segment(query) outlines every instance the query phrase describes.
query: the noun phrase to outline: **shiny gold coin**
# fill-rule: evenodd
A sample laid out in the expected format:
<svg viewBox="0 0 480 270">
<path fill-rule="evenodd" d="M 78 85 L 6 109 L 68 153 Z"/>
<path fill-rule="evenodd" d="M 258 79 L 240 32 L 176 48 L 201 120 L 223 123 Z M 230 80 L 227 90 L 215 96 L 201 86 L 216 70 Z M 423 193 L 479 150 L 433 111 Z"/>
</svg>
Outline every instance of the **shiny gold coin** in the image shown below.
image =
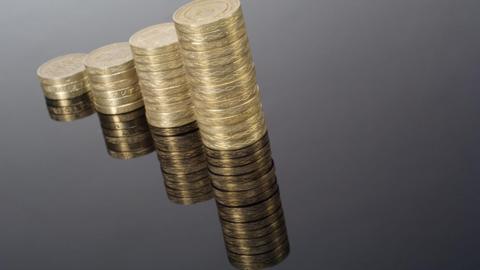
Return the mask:
<svg viewBox="0 0 480 270">
<path fill-rule="evenodd" d="M 143 149 L 150 148 L 148 149 L 153 148 L 153 145 L 151 140 L 146 140 L 146 141 L 134 143 L 116 143 L 114 144 L 106 142 L 107 149 L 117 152 L 134 152 L 139 151 Z"/>
<path fill-rule="evenodd" d="M 199 179 L 192 179 L 187 176 L 189 176 L 188 174 L 176 175 L 170 175 L 169 173 L 169 177 L 173 177 L 174 182 L 169 178 L 164 177 L 165 183 L 167 186 L 173 189 L 180 190 L 193 190 L 200 189 L 208 184 L 210 184 L 210 180 L 207 173 L 203 178 Z M 179 177 L 174 177 L 177 176 Z M 211 185 L 210 188 L 211 190 Z"/>
<path fill-rule="evenodd" d="M 90 76 L 93 75 L 108 75 L 124 71 L 134 67 L 133 56 L 128 42 L 121 42 L 108 45 L 97 49 L 89 53 L 84 62 L 88 72 Z"/>
<path fill-rule="evenodd" d="M 107 143 L 116 144 L 124 144 L 122 143 L 132 144 L 141 142 L 150 141 L 152 140 L 150 133 L 147 132 L 136 135 L 127 136 L 121 137 L 116 137 L 104 136 L 104 138 Z"/>
<path fill-rule="evenodd" d="M 275 213 L 259 221 L 246 223 L 230 223 L 222 220 L 222 230 L 225 237 L 231 237 L 237 239 L 249 239 L 261 237 L 270 234 L 278 228 L 285 225 L 285 220 L 283 215 L 283 211 L 280 207 Z"/>
<path fill-rule="evenodd" d="M 283 243 L 288 240 L 287 232 L 285 227 L 281 227 L 269 235 L 253 239 L 237 239 L 233 238 L 225 237 L 226 246 L 229 251 L 236 254 L 249 255 L 257 255 L 265 253 L 275 249 Z"/>
<path fill-rule="evenodd" d="M 198 163 L 194 163 L 189 165 L 189 166 L 184 165 L 176 166 L 162 166 L 162 170 L 170 174 L 190 174 L 206 168 L 206 161 L 202 161 L 204 162 L 199 161 Z"/>
<path fill-rule="evenodd" d="M 140 108 L 140 109 L 130 112 L 123 114 L 111 115 L 103 114 L 99 113 L 98 115 L 101 122 L 106 122 L 116 123 L 121 122 L 119 123 L 131 121 L 136 119 L 141 118 L 145 120 L 145 112 L 144 108 Z"/>
<path fill-rule="evenodd" d="M 132 128 L 126 129 L 106 129 L 102 128 L 102 132 L 104 136 L 109 137 L 118 137 L 116 138 L 123 137 L 132 136 L 144 134 L 149 132 L 148 126 L 146 125 L 140 125 Z"/>
<path fill-rule="evenodd" d="M 194 197 L 178 197 L 168 194 L 167 194 L 170 201 L 182 205 L 191 205 L 208 201 L 213 197 L 212 193 L 206 193 L 208 194 L 204 194 Z"/>
<path fill-rule="evenodd" d="M 250 173 L 239 176 L 225 176 L 217 175 L 213 173 L 210 174 L 212 181 L 212 185 L 216 188 L 220 190 L 233 192 L 250 190 L 256 188 L 266 181 L 269 181 L 269 179 L 275 179 L 275 168 L 273 162 L 266 164 L 262 167 Z"/>
<path fill-rule="evenodd" d="M 103 106 L 95 102 L 95 109 L 99 112 L 105 114 L 111 114 L 115 115 L 117 114 L 121 114 L 133 111 L 142 107 L 144 107 L 143 99 L 141 99 L 131 103 L 118 106 L 114 107 Z"/>
<path fill-rule="evenodd" d="M 107 150 L 108 154 L 112 157 L 118 159 L 124 160 L 128 160 L 144 156 L 154 151 L 154 148 L 152 147 L 147 147 L 136 151 L 124 152 L 120 152 L 108 149 Z"/>
<path fill-rule="evenodd" d="M 217 150 L 206 147 L 205 150 L 207 156 L 218 159 L 224 159 L 222 158 L 231 159 L 240 158 L 248 156 L 253 154 L 264 147 L 265 145 L 269 143 L 269 138 L 268 133 L 265 133 L 262 137 L 261 139 L 250 145 L 236 150 Z"/>
<path fill-rule="evenodd" d="M 89 116 L 95 113 L 95 111 L 92 107 L 91 109 L 82 111 L 82 112 L 71 114 L 57 114 L 49 113 L 50 118 L 53 120 L 61 122 L 70 122 L 84 118 Z"/>
<path fill-rule="evenodd" d="M 53 114 L 75 114 L 80 113 L 87 110 L 92 110 L 92 105 L 88 103 L 81 103 L 72 105 L 68 106 L 56 107 L 51 106 L 47 106 L 49 112 Z"/>
<path fill-rule="evenodd" d="M 137 64 L 144 65 L 156 64 L 165 63 L 171 61 L 182 61 L 182 57 L 180 51 L 176 50 L 168 53 L 159 54 L 151 55 L 147 55 L 135 54 L 135 57 L 134 55 L 136 66 Z"/>
<path fill-rule="evenodd" d="M 259 231 L 266 230 L 269 231 L 268 227 L 270 227 L 281 218 L 283 219 L 283 209 L 280 207 L 270 215 L 262 219 L 249 222 L 231 222 L 223 220 L 221 221 L 222 225 L 222 229 L 225 235 L 226 235 L 238 238 L 252 238 L 251 236 L 258 234 L 260 238 L 260 236 L 267 234 Z"/>
<path fill-rule="evenodd" d="M 202 186 L 198 188 L 192 188 L 190 187 L 186 189 L 178 188 L 178 186 L 174 188 L 170 186 L 166 185 L 167 191 L 169 194 L 178 197 L 194 197 L 191 195 L 199 194 L 197 195 L 204 194 L 211 194 L 212 189 L 209 182 L 205 182 L 204 186 Z"/>
<path fill-rule="evenodd" d="M 58 107 L 70 106 L 80 104 L 92 104 L 89 94 L 88 93 L 71 99 L 54 100 L 47 98 L 45 98 L 47 106 Z"/>
<path fill-rule="evenodd" d="M 217 167 L 233 167 L 244 166 L 251 163 L 255 162 L 261 159 L 266 156 L 271 156 L 271 148 L 269 143 L 267 143 L 264 147 L 260 149 L 256 152 L 251 155 L 234 159 L 225 158 L 221 159 L 217 159 L 206 156 L 210 164 Z"/>
<path fill-rule="evenodd" d="M 133 129 L 139 127 L 144 127 L 142 126 L 148 127 L 146 121 L 145 117 L 140 117 L 132 120 L 127 121 L 123 122 L 117 122 L 105 121 L 101 120 L 101 127 L 105 129 L 116 130 L 120 130 Z"/>
<path fill-rule="evenodd" d="M 197 124 L 194 120 L 193 122 L 186 124 L 182 126 L 170 128 L 157 128 L 159 127 L 150 126 L 150 127 L 152 134 L 159 136 L 176 136 L 194 131 L 198 130 L 198 128 Z"/>
<path fill-rule="evenodd" d="M 160 54 L 173 51 L 178 50 L 178 40 L 175 28 L 173 23 L 164 23 L 162 24 L 154 25 L 141 30 L 136 33 L 130 38 L 129 42 L 131 47 L 134 54 L 145 55 Z"/>
<path fill-rule="evenodd" d="M 140 94 L 140 89 L 138 84 L 136 84 L 126 88 L 118 89 L 107 91 L 96 91 L 94 95 L 96 99 L 119 99 L 137 94 L 137 95 Z"/>
<path fill-rule="evenodd" d="M 178 183 L 182 182 L 186 183 L 187 182 L 191 182 L 204 181 L 204 179 L 209 177 L 208 172 L 208 170 L 202 168 L 201 170 L 192 173 L 186 174 L 171 174 L 166 172 L 162 170 L 162 174 L 164 178 L 165 181 Z"/>
<path fill-rule="evenodd" d="M 85 67 L 83 63 L 86 56 L 86 54 L 76 53 L 74 54 L 70 54 L 54 58 L 41 65 L 37 70 L 37 75 L 42 83 L 49 84 L 62 84 L 71 82 L 75 82 L 83 79 L 85 75 Z"/>
<path fill-rule="evenodd" d="M 266 199 L 275 193 L 278 189 L 276 178 L 271 178 L 267 181 L 258 186 L 253 189 L 245 191 L 236 191 L 232 192 L 222 191 L 218 189 L 214 188 L 214 192 L 215 196 L 217 202 L 223 205 L 233 207 L 240 207 L 257 203 L 262 201 Z"/>
<path fill-rule="evenodd" d="M 272 159 L 270 154 L 266 155 L 264 155 L 253 162 L 245 165 L 233 167 L 218 167 L 211 164 L 209 164 L 209 168 L 210 172 L 211 172 L 218 175 L 224 175 L 229 176 L 242 175 L 247 174 L 255 171 L 263 167 L 272 162 Z"/>
<path fill-rule="evenodd" d="M 222 24 L 224 21 L 228 21 L 228 19 L 237 15 L 240 9 L 240 1 L 236 0 L 196 0 L 198 1 L 193 1 L 181 7 L 173 14 L 173 21 L 174 21 L 178 30 L 185 32 L 204 30 L 208 31 L 211 28 L 215 28 Z"/>
<path fill-rule="evenodd" d="M 288 241 L 285 241 L 283 244 L 273 251 L 265 254 L 264 256 L 236 256 L 233 254 L 228 254 L 230 263 L 234 266 L 239 269 L 262 269 L 275 266 L 285 260 L 288 256 L 290 251 L 290 247 Z"/>
<path fill-rule="evenodd" d="M 130 78 L 121 80 L 114 82 L 104 83 L 100 83 L 92 84 L 92 89 L 94 89 L 94 93 L 102 92 L 104 91 L 109 92 L 123 90 L 123 89 L 135 87 L 136 84 L 138 84 L 138 76 L 137 76 Z"/>
<path fill-rule="evenodd" d="M 250 206 L 240 207 L 228 207 L 217 203 L 220 218 L 227 221 L 234 222 L 250 222 L 262 219 L 272 214 L 281 207 L 281 203 L 278 191 L 273 196 L 268 199 L 264 201 Z"/>
<path fill-rule="evenodd" d="M 200 147 L 192 148 L 191 150 L 178 152 L 164 151 L 157 149 L 157 156 L 159 159 L 161 161 L 165 159 L 174 160 L 181 160 L 198 156 L 199 155 L 204 153 L 203 151 L 203 147 L 199 146 Z"/>
</svg>

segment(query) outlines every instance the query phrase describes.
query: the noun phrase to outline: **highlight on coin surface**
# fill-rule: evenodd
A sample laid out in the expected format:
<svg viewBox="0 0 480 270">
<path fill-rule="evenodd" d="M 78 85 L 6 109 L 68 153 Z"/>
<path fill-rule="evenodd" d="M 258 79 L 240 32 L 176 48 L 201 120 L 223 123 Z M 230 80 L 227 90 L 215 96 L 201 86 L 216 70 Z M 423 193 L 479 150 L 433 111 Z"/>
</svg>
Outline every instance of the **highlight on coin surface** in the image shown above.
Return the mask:
<svg viewBox="0 0 480 270">
<path fill-rule="evenodd" d="M 37 70 L 37 76 L 40 82 L 45 98 L 48 112 L 52 120 L 67 122 L 87 117 L 95 112 L 91 99 L 90 85 L 83 62 L 87 54 L 75 53 L 54 58 L 41 65 Z"/>
</svg>

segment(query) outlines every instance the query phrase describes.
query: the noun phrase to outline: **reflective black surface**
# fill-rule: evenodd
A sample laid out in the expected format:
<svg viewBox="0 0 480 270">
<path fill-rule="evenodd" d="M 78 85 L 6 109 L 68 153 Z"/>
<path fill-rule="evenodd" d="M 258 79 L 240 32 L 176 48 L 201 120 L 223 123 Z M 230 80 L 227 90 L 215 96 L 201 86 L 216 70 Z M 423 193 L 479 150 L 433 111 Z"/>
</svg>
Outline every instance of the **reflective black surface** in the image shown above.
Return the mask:
<svg viewBox="0 0 480 270">
<path fill-rule="evenodd" d="M 242 2 L 258 73 L 292 250 L 290 257 L 275 269 L 479 269 L 480 177 L 480 22 L 478 1 L 408 0 L 404 1 L 265 0 Z M 180 3 L 173 1 L 32 1 L 5 1 L 0 10 L 2 44 L 0 70 L 2 92 L 0 100 L 1 145 L 0 158 L 0 269 L 74 269 L 229 269 L 214 201 L 185 207 L 168 202 L 157 158 L 154 154 L 127 161 L 113 159 L 107 154 L 98 119 L 95 115 L 68 124 L 50 120 L 35 72 L 40 64 L 55 56 L 76 51 L 85 52 L 108 43 L 127 40 L 131 34 L 145 26 L 168 20 Z"/>
</svg>

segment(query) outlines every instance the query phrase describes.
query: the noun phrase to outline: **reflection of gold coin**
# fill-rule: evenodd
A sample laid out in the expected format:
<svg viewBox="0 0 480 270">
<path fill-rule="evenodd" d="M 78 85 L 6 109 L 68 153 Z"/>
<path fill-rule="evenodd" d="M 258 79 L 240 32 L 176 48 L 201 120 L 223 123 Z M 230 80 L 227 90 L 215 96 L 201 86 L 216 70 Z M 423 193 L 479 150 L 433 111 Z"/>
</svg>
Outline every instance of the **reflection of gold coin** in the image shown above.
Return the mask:
<svg viewBox="0 0 480 270">
<path fill-rule="evenodd" d="M 96 112 L 95 111 L 93 108 L 89 108 L 91 109 L 88 109 L 78 113 L 68 114 L 57 114 L 49 113 L 50 118 L 53 120 L 61 122 L 69 122 L 81 119 L 91 115 Z"/>
<path fill-rule="evenodd" d="M 112 157 L 117 159 L 126 160 L 132 159 L 146 155 L 154 151 L 154 148 L 152 147 L 148 147 L 136 151 L 122 152 L 115 151 L 113 150 L 107 149 L 108 154 Z"/>
</svg>

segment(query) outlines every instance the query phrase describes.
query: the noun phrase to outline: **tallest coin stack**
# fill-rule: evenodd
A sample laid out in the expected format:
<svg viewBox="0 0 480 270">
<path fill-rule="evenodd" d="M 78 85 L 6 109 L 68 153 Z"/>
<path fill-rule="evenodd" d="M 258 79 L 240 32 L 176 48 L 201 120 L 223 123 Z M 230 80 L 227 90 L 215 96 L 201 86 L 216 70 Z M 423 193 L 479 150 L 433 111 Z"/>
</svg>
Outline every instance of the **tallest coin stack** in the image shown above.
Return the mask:
<svg viewBox="0 0 480 270">
<path fill-rule="evenodd" d="M 229 259 L 233 265 L 243 269 L 262 268 L 280 263 L 289 254 L 289 245 L 270 147 L 253 61 L 239 0 L 196 0 L 178 9 L 173 16 L 184 61 L 186 76 L 192 88 L 191 93 L 195 114 L 205 148 L 211 177 Z"/>
</svg>

